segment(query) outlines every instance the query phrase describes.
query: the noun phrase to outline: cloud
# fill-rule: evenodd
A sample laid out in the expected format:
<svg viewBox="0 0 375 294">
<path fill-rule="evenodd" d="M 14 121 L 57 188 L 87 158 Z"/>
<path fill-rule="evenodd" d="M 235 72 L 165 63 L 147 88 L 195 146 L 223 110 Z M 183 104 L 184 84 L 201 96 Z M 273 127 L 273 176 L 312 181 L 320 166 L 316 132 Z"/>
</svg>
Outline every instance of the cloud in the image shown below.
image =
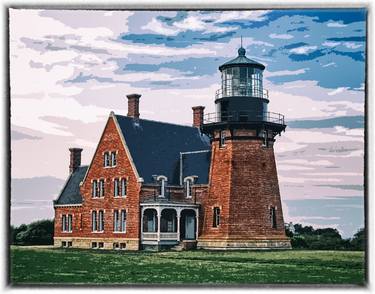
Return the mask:
<svg viewBox="0 0 375 294">
<path fill-rule="evenodd" d="M 277 39 L 288 40 L 294 38 L 294 36 L 289 34 L 279 34 L 273 33 L 268 36 L 272 39 Z"/>
<path fill-rule="evenodd" d="M 339 22 L 329 22 L 328 24 L 327 22 L 327 27 L 331 27 L 338 28 L 344 27 L 348 26 L 344 24 Z"/>
<path fill-rule="evenodd" d="M 349 87 L 340 87 L 332 91 L 327 93 L 329 96 L 336 95 L 341 93 L 344 92 L 344 91 L 349 89 Z"/>
<path fill-rule="evenodd" d="M 18 131 L 12 130 L 11 130 L 11 140 L 40 140 L 41 138 L 42 137 L 32 136 Z"/>
<path fill-rule="evenodd" d="M 308 54 L 308 52 L 312 51 L 317 49 L 317 46 L 304 46 L 296 48 L 290 50 L 291 53 L 298 54 Z"/>
</svg>

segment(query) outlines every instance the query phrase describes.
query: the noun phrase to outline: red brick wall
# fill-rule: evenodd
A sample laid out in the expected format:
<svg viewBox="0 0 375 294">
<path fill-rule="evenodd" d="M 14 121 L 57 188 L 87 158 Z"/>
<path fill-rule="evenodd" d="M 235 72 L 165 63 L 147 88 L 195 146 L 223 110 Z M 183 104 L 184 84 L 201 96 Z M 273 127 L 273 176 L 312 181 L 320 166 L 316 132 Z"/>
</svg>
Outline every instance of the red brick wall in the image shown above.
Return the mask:
<svg viewBox="0 0 375 294">
<path fill-rule="evenodd" d="M 139 238 L 140 213 L 139 200 L 140 185 L 137 181 L 137 178 L 133 170 L 129 159 L 124 148 L 112 117 L 110 117 L 105 128 L 104 132 L 94 156 L 86 178 L 80 189 L 83 197 L 82 212 L 82 220 L 83 226 L 77 236 L 84 237 L 92 237 L 103 238 L 108 237 Z M 116 210 L 126 209 L 127 215 L 126 233 L 113 233 L 113 211 Z M 92 210 L 104 210 L 104 233 L 92 233 L 91 214 Z M 127 177 L 127 196 L 116 198 L 113 195 L 114 192 L 113 179 L 123 177 Z M 105 179 L 105 196 L 102 198 L 92 198 L 92 180 Z M 104 167 L 104 152 L 108 151 L 117 151 L 117 165 L 114 167 Z M 57 221 L 55 227 L 55 236 L 61 236 L 61 226 Z M 66 208 L 56 208 L 56 213 L 66 210 Z M 73 235 L 75 233 L 73 228 Z"/>
<path fill-rule="evenodd" d="M 66 236 L 73 237 L 77 237 L 81 236 L 82 229 L 81 226 L 81 219 L 82 211 L 81 207 L 56 207 L 55 210 L 54 232 L 54 237 L 62 237 Z M 71 233 L 67 232 L 62 232 L 62 215 L 66 214 L 64 215 L 71 214 L 72 214 L 72 231 Z"/>
<path fill-rule="evenodd" d="M 226 140 L 225 148 L 220 148 L 218 140 L 212 143 L 212 153 L 210 175 L 210 184 L 207 196 L 204 192 L 199 200 L 202 204 L 202 210 L 201 238 L 219 238 L 241 239 L 281 237 L 285 237 L 284 224 L 273 148 L 262 147 L 262 141 L 249 139 L 236 141 Z M 219 228 L 213 228 L 213 206 L 221 207 L 221 223 Z M 270 205 L 276 207 L 277 229 L 271 228 L 269 209 Z"/>
</svg>

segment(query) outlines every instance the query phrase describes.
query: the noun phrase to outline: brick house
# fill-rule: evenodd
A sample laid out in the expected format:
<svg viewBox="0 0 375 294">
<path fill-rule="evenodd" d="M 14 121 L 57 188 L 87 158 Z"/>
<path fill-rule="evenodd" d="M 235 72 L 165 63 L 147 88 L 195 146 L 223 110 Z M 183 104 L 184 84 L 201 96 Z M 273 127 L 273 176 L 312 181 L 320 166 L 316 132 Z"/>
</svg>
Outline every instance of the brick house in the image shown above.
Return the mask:
<svg viewBox="0 0 375 294">
<path fill-rule="evenodd" d="M 134 250 L 169 247 L 219 249 L 290 248 L 290 241 L 285 235 L 283 218 L 273 146 L 276 135 L 280 135 L 286 128 L 284 117 L 267 111 L 268 95 L 262 84 L 263 65 L 246 57 L 242 46 L 238 51 L 238 57 L 220 66 L 222 77 L 222 88 L 215 93 L 216 112 L 204 115 L 204 106 L 193 107 L 193 126 L 186 126 L 140 119 L 139 104 L 141 94 L 128 95 L 128 116 L 110 113 L 92 160 L 89 166 L 81 166 L 81 148 L 70 148 L 70 174 L 58 198 L 54 201 L 55 217 L 55 228 L 54 243 L 56 247 L 98 248 Z"/>
</svg>

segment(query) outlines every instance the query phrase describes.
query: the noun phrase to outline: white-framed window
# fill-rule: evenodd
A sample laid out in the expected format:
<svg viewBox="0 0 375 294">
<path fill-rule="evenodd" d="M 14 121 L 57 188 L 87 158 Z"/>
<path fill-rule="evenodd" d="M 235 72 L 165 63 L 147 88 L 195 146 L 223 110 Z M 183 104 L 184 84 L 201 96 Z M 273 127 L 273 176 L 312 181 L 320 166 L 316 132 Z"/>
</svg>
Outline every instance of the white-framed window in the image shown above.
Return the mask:
<svg viewBox="0 0 375 294">
<path fill-rule="evenodd" d="M 126 196 L 127 194 L 127 180 L 126 178 L 122 178 L 121 181 L 121 196 Z"/>
<path fill-rule="evenodd" d="M 104 167 L 109 167 L 110 165 L 110 154 L 109 152 L 105 152 L 104 155 Z"/>
<path fill-rule="evenodd" d="M 99 197 L 104 197 L 105 193 L 105 183 L 104 179 L 100 179 L 99 182 Z"/>
<path fill-rule="evenodd" d="M 126 210 L 114 210 L 114 232 L 126 232 Z"/>
<path fill-rule="evenodd" d="M 117 164 L 117 156 L 116 152 L 111 152 L 111 166 L 116 166 Z"/>
<path fill-rule="evenodd" d="M 224 131 L 220 131 L 219 136 L 219 147 L 224 147 L 225 145 L 225 133 Z"/>
<path fill-rule="evenodd" d="M 218 207 L 214 207 L 213 212 L 213 227 L 218 227 L 220 224 L 220 208 Z"/>
<path fill-rule="evenodd" d="M 67 215 L 62 215 L 62 232 L 72 232 L 72 215 L 70 214 L 65 214 Z"/>
<path fill-rule="evenodd" d="M 192 188 L 194 181 L 195 180 L 191 177 L 188 177 L 184 179 L 184 189 L 186 198 L 191 198 L 193 193 Z"/>
<path fill-rule="evenodd" d="M 157 177 L 158 187 L 158 191 L 159 197 L 165 197 L 166 193 L 166 189 L 167 177 L 163 176 L 159 176 Z"/>
<path fill-rule="evenodd" d="M 113 151 L 109 152 L 109 151 L 104 153 L 104 167 L 113 167 L 117 165 L 117 151 Z"/>
<path fill-rule="evenodd" d="M 98 230 L 99 232 L 103 232 L 104 230 L 104 212 L 103 210 L 99 210 L 98 217 Z"/>
<path fill-rule="evenodd" d="M 92 231 L 95 232 L 96 232 L 98 228 L 97 223 L 97 211 L 92 211 Z"/>
<path fill-rule="evenodd" d="M 118 178 L 114 179 L 114 195 L 115 197 L 120 195 L 120 191 L 119 190 L 120 186 L 120 182 Z"/>
<path fill-rule="evenodd" d="M 92 197 L 94 198 L 98 197 L 98 184 L 97 180 L 93 180 L 92 183 Z"/>
</svg>

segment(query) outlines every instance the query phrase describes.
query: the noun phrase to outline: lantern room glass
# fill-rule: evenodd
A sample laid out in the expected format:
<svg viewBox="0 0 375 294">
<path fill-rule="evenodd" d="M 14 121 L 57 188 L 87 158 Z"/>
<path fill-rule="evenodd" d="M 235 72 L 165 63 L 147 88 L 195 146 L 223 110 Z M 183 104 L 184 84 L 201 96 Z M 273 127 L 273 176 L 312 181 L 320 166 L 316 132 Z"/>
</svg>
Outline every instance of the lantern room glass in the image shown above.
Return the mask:
<svg viewBox="0 0 375 294">
<path fill-rule="evenodd" d="M 252 97 L 263 98 L 263 85 L 262 81 L 263 79 L 262 70 L 257 68 L 245 67 L 230 67 L 222 71 L 222 97 L 237 96 L 247 96 Z"/>
</svg>

